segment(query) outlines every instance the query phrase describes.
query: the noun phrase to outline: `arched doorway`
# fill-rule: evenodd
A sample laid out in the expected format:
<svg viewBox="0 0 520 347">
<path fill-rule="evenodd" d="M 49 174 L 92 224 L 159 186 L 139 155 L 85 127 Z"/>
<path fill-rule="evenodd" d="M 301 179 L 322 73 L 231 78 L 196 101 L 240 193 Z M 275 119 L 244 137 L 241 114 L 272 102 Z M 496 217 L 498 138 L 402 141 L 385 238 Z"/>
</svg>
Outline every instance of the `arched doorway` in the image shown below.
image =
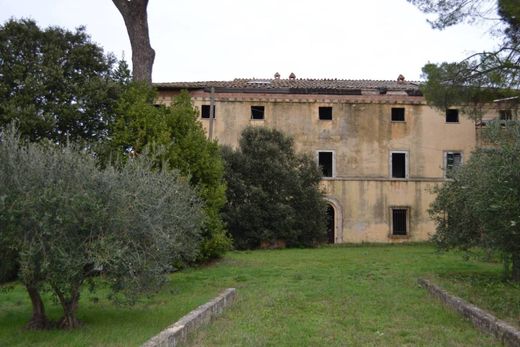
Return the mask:
<svg viewBox="0 0 520 347">
<path fill-rule="evenodd" d="M 329 204 L 328 203 L 326 212 L 327 214 L 327 240 L 329 244 L 331 244 L 335 243 L 335 211 L 333 206 Z"/>
</svg>

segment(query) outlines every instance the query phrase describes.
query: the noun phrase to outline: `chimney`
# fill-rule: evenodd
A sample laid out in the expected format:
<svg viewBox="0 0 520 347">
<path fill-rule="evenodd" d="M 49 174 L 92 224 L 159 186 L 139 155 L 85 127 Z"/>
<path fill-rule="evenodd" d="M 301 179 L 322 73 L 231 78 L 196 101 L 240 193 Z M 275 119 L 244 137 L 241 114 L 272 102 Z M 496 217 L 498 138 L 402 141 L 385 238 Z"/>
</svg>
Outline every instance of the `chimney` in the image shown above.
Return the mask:
<svg viewBox="0 0 520 347">
<path fill-rule="evenodd" d="M 290 81 L 291 80 L 295 80 L 296 78 L 295 74 L 293 73 L 292 72 L 289 76 Z"/>
<path fill-rule="evenodd" d="M 401 74 L 400 74 L 397 79 L 397 82 L 400 83 L 404 83 L 405 79 L 405 77 Z"/>
<path fill-rule="evenodd" d="M 276 72 L 274 75 L 275 80 L 276 79 L 280 79 L 280 75 L 281 77 L 280 73 Z"/>
</svg>

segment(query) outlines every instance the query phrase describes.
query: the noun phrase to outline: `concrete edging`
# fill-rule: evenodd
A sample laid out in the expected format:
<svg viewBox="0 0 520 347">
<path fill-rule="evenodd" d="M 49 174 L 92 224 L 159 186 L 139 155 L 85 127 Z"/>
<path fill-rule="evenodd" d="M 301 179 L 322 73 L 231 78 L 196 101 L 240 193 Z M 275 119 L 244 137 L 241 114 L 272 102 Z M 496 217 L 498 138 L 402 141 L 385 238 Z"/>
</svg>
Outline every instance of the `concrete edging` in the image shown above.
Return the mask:
<svg viewBox="0 0 520 347">
<path fill-rule="evenodd" d="M 419 278 L 417 283 L 428 290 L 431 295 L 441 300 L 446 305 L 455 310 L 462 315 L 467 318 L 480 330 L 493 335 L 506 345 L 516 347 L 520 347 L 520 331 L 504 321 L 498 319 L 489 313 L 469 303 L 458 297 L 454 296 L 427 280 Z"/>
<path fill-rule="evenodd" d="M 200 306 L 183 317 L 178 321 L 144 343 L 141 347 L 174 347 L 186 341 L 188 334 L 200 326 L 207 323 L 213 318 L 223 312 L 224 308 L 231 304 L 234 300 L 236 296 L 236 288 L 228 288 L 215 298 L 207 303 Z"/>
</svg>

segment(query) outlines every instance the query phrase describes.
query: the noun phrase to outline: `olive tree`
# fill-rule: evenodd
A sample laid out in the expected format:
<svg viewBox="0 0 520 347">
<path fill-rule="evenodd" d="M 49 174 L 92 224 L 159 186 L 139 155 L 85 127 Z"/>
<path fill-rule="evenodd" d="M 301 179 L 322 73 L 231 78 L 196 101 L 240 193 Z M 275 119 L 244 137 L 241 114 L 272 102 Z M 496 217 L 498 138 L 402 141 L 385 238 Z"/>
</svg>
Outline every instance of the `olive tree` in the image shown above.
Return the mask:
<svg viewBox="0 0 520 347">
<path fill-rule="evenodd" d="M 140 294 L 158 289 L 172 263 L 196 258 L 200 236 L 201 206 L 198 198 L 189 185 L 179 179 L 175 171 L 152 170 L 152 165 L 144 157 L 131 160 L 119 169 L 109 167 L 101 171 L 92 156 L 71 146 L 62 147 L 51 143 L 23 143 L 13 129 L 2 132 L 0 146 L 0 242 L 17 251 L 20 265 L 19 278 L 27 288 L 33 307 L 33 313 L 29 328 L 45 328 L 49 324 L 40 294 L 41 290 L 49 290 L 55 295 L 63 310 L 63 317 L 57 324 L 63 328 L 73 328 L 79 325 L 76 315 L 82 286 L 88 281 L 94 287 L 100 281 L 91 281 L 93 276 L 99 274 L 106 280 L 114 294 L 120 293 L 131 299 Z"/>
<path fill-rule="evenodd" d="M 466 164 L 455 171 L 452 179 L 435 189 L 437 196 L 429 211 L 437 226 L 437 233 L 432 237 L 441 249 L 457 248 L 467 250 L 477 247 L 501 253 L 504 257 L 507 275 L 509 265 L 512 265 L 511 277 L 516 281 L 520 281 L 520 126 L 512 122 L 505 126 L 497 124 L 492 125 L 487 131 L 487 136 L 494 146 L 477 149 Z"/>
</svg>

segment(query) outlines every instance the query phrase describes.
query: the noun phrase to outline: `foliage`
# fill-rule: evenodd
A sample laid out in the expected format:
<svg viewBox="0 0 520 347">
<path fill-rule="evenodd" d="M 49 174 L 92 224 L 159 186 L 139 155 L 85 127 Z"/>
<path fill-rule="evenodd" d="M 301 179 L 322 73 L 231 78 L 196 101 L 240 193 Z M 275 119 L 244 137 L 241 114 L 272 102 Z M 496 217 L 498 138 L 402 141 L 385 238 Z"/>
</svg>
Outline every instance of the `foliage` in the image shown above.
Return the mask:
<svg viewBox="0 0 520 347">
<path fill-rule="evenodd" d="M 450 106 L 462 106 L 466 114 L 477 119 L 481 117 L 484 105 L 498 99 L 516 97 L 516 102 L 509 108 L 516 108 L 518 103 L 520 80 L 520 5 L 517 0 L 500 0 L 496 1 L 482 0 L 408 0 L 426 13 L 435 13 L 438 17 L 431 23 L 434 28 L 441 29 L 463 22 L 471 22 L 482 19 L 490 14 L 499 16 L 500 29 L 498 33 L 500 44 L 496 51 L 477 53 L 460 62 L 454 63 L 428 64 L 423 68 L 423 74 L 427 80 L 421 89 L 429 103 L 441 109 L 445 109 Z"/>
<path fill-rule="evenodd" d="M 198 111 L 192 105 L 190 96 L 187 92 L 183 92 L 175 98 L 170 106 L 154 106 L 155 91 L 144 84 L 135 83 L 130 85 L 121 98 L 117 106 L 117 118 L 114 127 L 111 145 L 116 153 L 130 155 L 139 155 L 146 149 L 151 157 L 155 166 L 162 167 L 165 163 L 168 168 L 178 170 L 190 183 L 195 188 L 204 202 L 205 224 L 199 262 L 222 256 L 230 246 L 230 242 L 219 214 L 220 210 L 225 202 L 225 184 L 223 180 L 223 165 L 217 142 L 208 140 L 200 123 L 197 118 Z"/>
<path fill-rule="evenodd" d="M 15 280 L 18 272 L 18 255 L 16 251 L 11 249 L 5 244 L 0 244 L 0 252 L 1 256 L 0 265 L 0 284 L 11 281 Z"/>
<path fill-rule="evenodd" d="M 288 246 L 311 246 L 326 239 L 326 223 L 325 204 L 319 188 L 320 172 L 313 160 L 309 156 L 295 154 L 292 139 L 279 131 L 261 127 L 249 127 L 242 132 L 239 150 L 224 148 L 223 153 L 226 165 L 225 177 L 228 185 L 227 202 L 223 214 L 237 248 L 243 249 L 260 247 L 261 242 L 275 243 L 279 240 L 285 241 Z"/>
<path fill-rule="evenodd" d="M 435 14 L 437 17 L 433 20 L 427 19 L 433 29 L 444 29 L 447 27 L 461 23 L 473 23 L 493 15 L 496 10 L 496 6 L 495 1 L 485 0 L 406 0 L 416 6 L 422 11 L 427 14 Z M 500 0 L 497 2 L 501 3 L 506 1 Z"/>
<path fill-rule="evenodd" d="M 82 26 L 73 32 L 57 27 L 40 29 L 34 21 L 26 19 L 18 20 L 12 19 L 0 26 L 0 127 L 16 120 L 21 134 L 34 141 L 45 138 L 58 142 L 69 140 L 84 140 L 93 141 L 102 139 L 107 136 L 109 127 L 113 120 L 113 108 L 121 90 L 121 69 L 114 71 L 115 60 L 112 56 L 104 54 L 102 48 L 93 43 Z"/>
<path fill-rule="evenodd" d="M 466 250 L 476 246 L 504 253 L 507 265 L 510 261 L 513 266 L 513 278 L 520 281 L 520 249 L 518 208 L 520 207 L 519 192 L 518 159 L 520 144 L 517 125 L 512 123 L 503 128 L 496 124 L 487 130 L 493 148 L 480 148 L 472 156 L 469 162 L 455 174 L 454 179 L 435 189 L 438 195 L 429 212 L 437 223 L 437 234 L 433 237 L 441 248 L 459 247 Z M 501 26 L 499 31 L 500 45 L 495 51 L 475 54 L 458 63 L 428 64 L 422 69 L 427 80 L 421 89 L 430 104 L 441 109 L 454 105 L 461 106 L 465 113 L 475 119 L 480 119 L 485 110 L 494 102 L 498 102 L 497 106 L 517 110 L 520 96 L 520 5 L 517 0 L 407 0 L 426 13 L 437 14 L 437 18 L 430 22 L 434 28 L 441 29 L 460 23 L 482 20 L 490 14 L 497 14 Z"/>
<path fill-rule="evenodd" d="M 512 263 L 512 276 L 514 280 L 520 281 L 520 127 L 513 122 L 505 127 L 495 124 L 487 130 L 490 141 L 496 146 L 489 148 L 480 148 L 475 151 L 468 162 L 454 173 L 453 179 L 436 188 L 437 196 L 429 211 L 437 225 L 437 232 L 433 238 L 439 247 L 444 249 L 455 248 L 467 250 L 478 246 L 488 250 L 501 252 L 504 256 L 507 264 Z"/>
<path fill-rule="evenodd" d="M 11 128 L 2 133 L 0 150 L 0 242 L 19 252 L 19 279 L 27 287 L 32 299 L 38 299 L 40 290 L 51 290 L 62 306 L 64 315 L 59 325 L 64 328 L 73 328 L 79 325 L 76 316 L 81 286 L 99 272 L 107 279 L 114 294 L 123 293 L 130 301 L 140 294 L 156 291 L 164 280 L 164 273 L 169 270 L 172 263 L 196 258 L 198 249 L 201 215 L 198 199 L 189 186 L 180 179 L 175 171 L 152 170 L 145 156 L 131 160 L 118 170 L 111 167 L 101 171 L 97 168 L 95 158 L 70 146 L 63 147 L 52 144 L 30 143 L 24 144 Z M 38 314 L 45 316 L 42 302 Z M 41 321 L 46 322 L 46 317 L 36 317 Z"/>
</svg>

